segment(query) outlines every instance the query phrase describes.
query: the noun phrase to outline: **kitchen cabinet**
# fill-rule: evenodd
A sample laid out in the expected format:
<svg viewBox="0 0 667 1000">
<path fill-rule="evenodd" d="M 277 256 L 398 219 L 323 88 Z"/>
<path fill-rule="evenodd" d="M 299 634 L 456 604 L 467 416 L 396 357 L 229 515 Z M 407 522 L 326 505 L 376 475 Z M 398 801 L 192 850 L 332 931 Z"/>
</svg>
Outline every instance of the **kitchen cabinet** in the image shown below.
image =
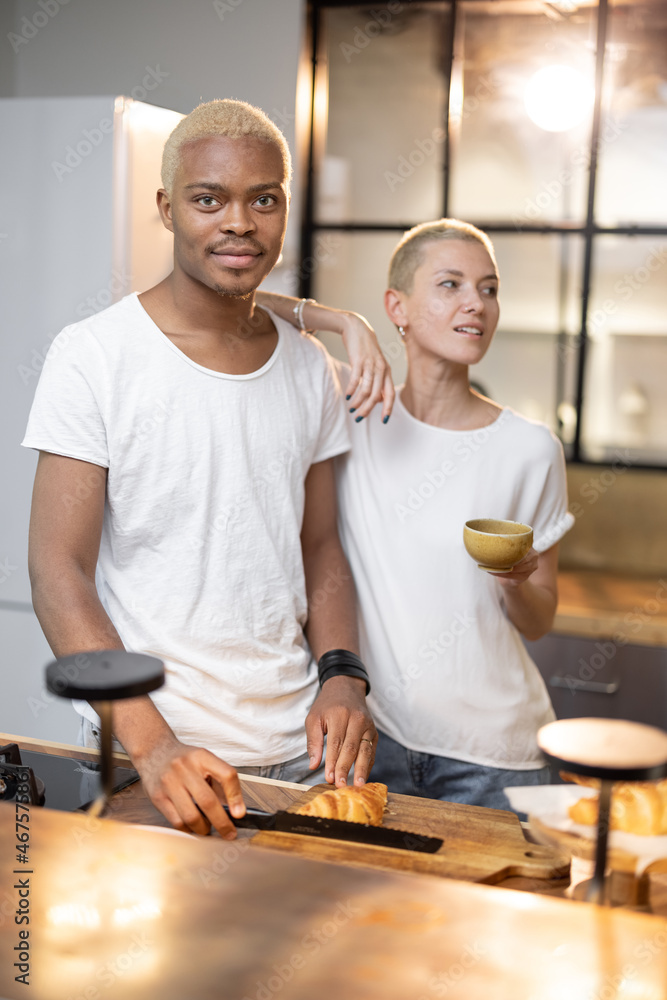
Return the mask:
<svg viewBox="0 0 667 1000">
<path fill-rule="evenodd" d="M 565 570 L 558 573 L 559 601 L 552 632 L 538 641 L 524 643 L 544 679 L 558 718 L 591 717 L 623 718 L 667 729 L 667 581 L 651 577 L 638 577 L 588 570 Z"/>
<path fill-rule="evenodd" d="M 609 637 L 590 638 L 552 633 L 535 642 L 526 642 L 526 646 L 545 680 L 557 718 L 592 717 L 623 718 L 667 729 L 667 647 L 632 644 L 620 644 Z"/>
</svg>

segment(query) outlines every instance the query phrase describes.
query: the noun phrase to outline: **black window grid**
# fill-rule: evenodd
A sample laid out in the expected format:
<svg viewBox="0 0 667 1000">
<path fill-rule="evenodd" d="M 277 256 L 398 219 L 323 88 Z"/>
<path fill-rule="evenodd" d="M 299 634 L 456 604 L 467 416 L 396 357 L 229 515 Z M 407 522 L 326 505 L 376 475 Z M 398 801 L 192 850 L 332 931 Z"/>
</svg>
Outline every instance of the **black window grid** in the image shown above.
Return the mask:
<svg viewBox="0 0 667 1000">
<path fill-rule="evenodd" d="M 579 330 L 575 338 L 578 345 L 575 401 L 576 421 L 574 438 L 568 448 L 568 462 L 603 466 L 609 463 L 585 457 L 581 438 L 585 400 L 585 383 L 588 342 L 588 322 L 595 237 L 600 235 L 635 236 L 667 236 L 667 225 L 649 225 L 600 226 L 595 221 L 595 199 L 602 112 L 603 86 L 610 13 L 610 0 L 597 0 L 596 15 L 595 90 L 589 152 L 589 169 L 585 221 L 581 225 L 564 222 L 560 224 L 541 224 L 489 221 L 471 218 L 465 219 L 490 234 L 581 235 L 584 247 L 581 275 L 581 298 Z M 361 6 L 336 0 L 309 0 L 307 12 L 307 32 L 311 72 L 310 119 L 301 236 L 301 258 L 303 262 L 313 258 L 317 234 L 321 232 L 371 233 L 395 232 L 399 235 L 422 220 L 407 220 L 402 223 L 317 223 L 315 208 L 316 172 L 318 167 L 315 148 L 315 96 L 323 35 L 322 14 L 325 9 Z M 452 137 L 450 123 L 451 78 L 457 39 L 457 15 L 467 0 L 448 0 L 450 15 L 445 21 L 443 41 L 447 74 L 443 120 L 440 127 L 445 131 L 443 167 L 442 217 L 449 216 Z M 313 289 L 313 270 L 302 266 L 299 272 L 299 296 L 311 298 Z M 558 363 L 558 399 L 562 398 L 563 365 Z M 632 462 L 635 469 L 657 469 L 665 465 Z M 442 0 L 420 0 L 420 4 L 438 3 Z M 564 285 L 560 290 L 563 300 L 566 293 Z M 569 336 L 561 331 L 559 340 Z"/>
</svg>

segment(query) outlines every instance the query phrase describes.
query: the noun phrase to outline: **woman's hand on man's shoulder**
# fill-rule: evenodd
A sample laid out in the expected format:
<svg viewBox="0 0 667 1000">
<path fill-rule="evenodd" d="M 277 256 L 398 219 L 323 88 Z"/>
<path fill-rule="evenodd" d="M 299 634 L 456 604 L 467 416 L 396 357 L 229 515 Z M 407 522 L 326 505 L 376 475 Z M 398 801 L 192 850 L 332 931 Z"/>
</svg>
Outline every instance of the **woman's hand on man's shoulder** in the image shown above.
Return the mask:
<svg viewBox="0 0 667 1000">
<path fill-rule="evenodd" d="M 347 311 L 344 315 L 342 338 L 350 363 L 350 374 L 347 384 L 346 401 L 350 410 L 358 423 L 368 415 L 376 404 L 380 403 L 382 420 L 386 424 L 392 411 L 395 395 L 391 369 L 381 349 L 375 332 L 362 315 Z"/>
</svg>

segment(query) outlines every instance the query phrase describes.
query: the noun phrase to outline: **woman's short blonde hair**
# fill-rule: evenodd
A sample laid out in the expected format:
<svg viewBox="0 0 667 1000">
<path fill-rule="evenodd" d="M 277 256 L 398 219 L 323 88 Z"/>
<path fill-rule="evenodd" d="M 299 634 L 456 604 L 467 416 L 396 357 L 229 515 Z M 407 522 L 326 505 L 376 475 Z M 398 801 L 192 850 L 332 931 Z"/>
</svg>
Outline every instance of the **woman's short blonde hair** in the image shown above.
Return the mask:
<svg viewBox="0 0 667 1000">
<path fill-rule="evenodd" d="M 423 223 L 414 227 L 405 233 L 393 252 L 389 267 L 388 288 L 408 294 L 412 292 L 414 277 L 416 271 L 423 261 L 423 249 L 427 244 L 442 240 L 454 240 L 479 243 L 485 248 L 497 271 L 497 266 L 493 245 L 487 234 L 468 223 L 455 219 L 444 218 L 436 221 Z"/>
<path fill-rule="evenodd" d="M 272 143 L 278 147 L 282 156 L 288 188 L 292 171 L 291 156 L 285 136 L 262 110 L 245 102 L 228 99 L 220 99 L 201 104 L 179 122 L 166 141 L 163 152 L 161 176 L 164 188 L 171 197 L 182 148 L 187 144 L 203 138 L 222 136 L 235 139 L 250 136 Z"/>
</svg>

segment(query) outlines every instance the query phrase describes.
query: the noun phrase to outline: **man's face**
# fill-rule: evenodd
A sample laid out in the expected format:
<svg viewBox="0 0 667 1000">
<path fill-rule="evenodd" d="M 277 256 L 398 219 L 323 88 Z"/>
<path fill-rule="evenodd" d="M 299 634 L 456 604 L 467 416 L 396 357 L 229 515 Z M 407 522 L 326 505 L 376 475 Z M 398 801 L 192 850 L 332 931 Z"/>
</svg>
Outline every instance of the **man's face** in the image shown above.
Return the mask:
<svg viewBox="0 0 667 1000">
<path fill-rule="evenodd" d="M 272 143 L 252 137 L 234 139 L 218 136 L 199 140 L 184 146 L 170 199 L 163 193 L 158 201 L 164 223 L 174 234 L 175 268 L 221 295 L 243 297 L 253 292 L 276 264 L 281 251 L 286 228 L 288 205 L 287 180 L 280 149 Z"/>
</svg>

